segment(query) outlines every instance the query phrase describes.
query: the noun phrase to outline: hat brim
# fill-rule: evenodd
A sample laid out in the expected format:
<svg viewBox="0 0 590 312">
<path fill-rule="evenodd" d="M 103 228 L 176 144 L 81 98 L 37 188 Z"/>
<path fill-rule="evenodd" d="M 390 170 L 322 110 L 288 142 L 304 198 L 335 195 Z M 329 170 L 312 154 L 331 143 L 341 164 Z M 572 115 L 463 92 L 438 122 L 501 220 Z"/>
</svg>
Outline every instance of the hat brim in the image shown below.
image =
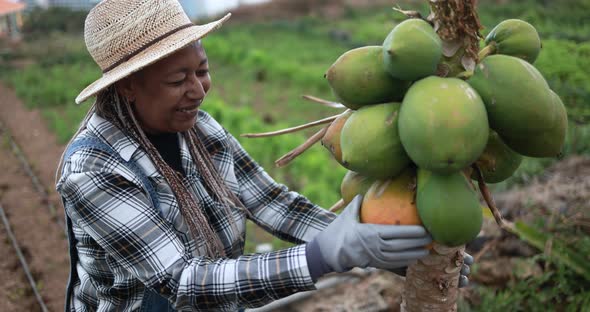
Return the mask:
<svg viewBox="0 0 590 312">
<path fill-rule="evenodd" d="M 129 60 L 111 69 L 100 78 L 89 85 L 76 97 L 75 102 L 79 104 L 120 80 L 139 70 L 156 62 L 182 49 L 188 45 L 204 37 L 209 33 L 220 27 L 231 15 L 230 12 L 222 18 L 216 21 L 203 25 L 195 25 L 181 30 L 165 38 L 129 59 Z"/>
</svg>

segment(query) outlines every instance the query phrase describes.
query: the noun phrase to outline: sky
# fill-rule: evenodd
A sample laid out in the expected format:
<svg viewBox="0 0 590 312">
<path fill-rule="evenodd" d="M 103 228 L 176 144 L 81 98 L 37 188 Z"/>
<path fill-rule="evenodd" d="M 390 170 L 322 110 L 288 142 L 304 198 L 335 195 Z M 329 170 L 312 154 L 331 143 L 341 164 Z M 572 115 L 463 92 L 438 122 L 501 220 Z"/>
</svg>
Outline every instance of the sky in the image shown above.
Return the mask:
<svg viewBox="0 0 590 312">
<path fill-rule="evenodd" d="M 188 15 L 192 17 L 200 16 L 198 12 L 206 11 L 208 15 L 213 15 L 228 11 L 233 8 L 241 4 L 252 4 L 264 2 L 269 0 L 180 0 Z"/>
</svg>

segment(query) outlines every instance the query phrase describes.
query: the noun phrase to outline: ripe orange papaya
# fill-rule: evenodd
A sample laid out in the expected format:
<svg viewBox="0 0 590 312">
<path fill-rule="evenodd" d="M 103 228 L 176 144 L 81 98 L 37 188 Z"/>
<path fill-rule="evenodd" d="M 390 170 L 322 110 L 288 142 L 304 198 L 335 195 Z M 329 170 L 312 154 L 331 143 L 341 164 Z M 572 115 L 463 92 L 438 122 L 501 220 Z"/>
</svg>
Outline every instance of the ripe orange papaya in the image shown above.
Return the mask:
<svg viewBox="0 0 590 312">
<path fill-rule="evenodd" d="M 405 225 L 420 225 L 421 221 L 417 209 L 415 200 L 416 178 L 416 168 L 409 167 L 394 178 L 386 180 L 378 180 L 373 183 L 364 196 L 360 212 L 360 221 L 363 223 L 382 224 Z"/>
</svg>

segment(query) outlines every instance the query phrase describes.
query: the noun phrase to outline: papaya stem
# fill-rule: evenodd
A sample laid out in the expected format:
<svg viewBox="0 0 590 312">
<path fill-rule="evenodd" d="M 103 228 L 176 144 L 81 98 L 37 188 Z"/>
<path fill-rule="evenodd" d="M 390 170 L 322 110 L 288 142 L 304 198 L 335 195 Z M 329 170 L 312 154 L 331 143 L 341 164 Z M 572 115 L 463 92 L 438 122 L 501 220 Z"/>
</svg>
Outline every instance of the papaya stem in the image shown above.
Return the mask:
<svg viewBox="0 0 590 312">
<path fill-rule="evenodd" d="M 491 43 L 489 44 L 479 51 L 478 55 L 478 59 L 480 63 L 485 57 L 486 57 L 495 53 L 496 53 L 496 45 L 493 43 Z"/>
<path fill-rule="evenodd" d="M 310 101 L 322 104 L 329 107 L 336 108 L 347 108 L 343 104 L 326 100 L 316 97 L 309 95 L 302 95 L 303 98 Z"/>
<path fill-rule="evenodd" d="M 475 71 L 465 71 L 456 75 L 456 78 L 463 79 L 461 80 L 466 80 L 473 76 L 474 72 Z"/>
<path fill-rule="evenodd" d="M 344 199 L 341 199 L 333 205 L 329 210 L 331 212 L 337 212 L 346 206 Z"/>
<path fill-rule="evenodd" d="M 327 131 L 328 127 L 324 127 L 313 135 L 301 145 L 296 148 L 283 156 L 274 162 L 277 167 L 281 167 L 285 166 L 312 146 L 321 140 Z"/>
<path fill-rule="evenodd" d="M 391 8 L 393 9 L 393 10 L 402 14 L 409 18 L 416 18 L 423 19 L 423 18 L 420 12 L 416 11 L 411 11 L 400 9 L 402 8 L 398 5 L 399 6 Z"/>
<path fill-rule="evenodd" d="M 329 117 L 302 125 L 294 127 L 284 129 L 271 132 L 259 133 L 249 133 L 240 135 L 241 137 L 252 138 L 257 138 L 274 136 L 291 133 L 299 131 L 319 125 L 331 123 L 342 114 L 340 114 Z"/>
<path fill-rule="evenodd" d="M 497 224 L 503 229 L 510 232 L 514 233 L 514 225 L 510 222 L 505 220 L 499 211 L 487 186 L 483 178 L 481 171 L 477 165 L 473 164 L 472 166 L 477 177 L 479 189 L 491 212 Z"/>
</svg>

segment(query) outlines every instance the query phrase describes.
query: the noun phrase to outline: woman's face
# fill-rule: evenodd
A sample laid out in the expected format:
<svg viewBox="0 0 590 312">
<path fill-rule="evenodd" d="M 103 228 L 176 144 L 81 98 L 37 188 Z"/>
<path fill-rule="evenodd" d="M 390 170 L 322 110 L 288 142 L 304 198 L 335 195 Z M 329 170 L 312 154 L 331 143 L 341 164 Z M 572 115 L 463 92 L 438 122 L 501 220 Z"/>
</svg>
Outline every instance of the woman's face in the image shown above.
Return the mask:
<svg viewBox="0 0 590 312">
<path fill-rule="evenodd" d="M 206 55 L 201 43 L 195 43 L 145 68 L 121 82 L 119 90 L 130 100 L 135 103 L 135 111 L 143 130 L 149 133 L 180 132 L 190 129 L 195 123 L 198 110 L 211 86 L 211 82 Z"/>
</svg>

